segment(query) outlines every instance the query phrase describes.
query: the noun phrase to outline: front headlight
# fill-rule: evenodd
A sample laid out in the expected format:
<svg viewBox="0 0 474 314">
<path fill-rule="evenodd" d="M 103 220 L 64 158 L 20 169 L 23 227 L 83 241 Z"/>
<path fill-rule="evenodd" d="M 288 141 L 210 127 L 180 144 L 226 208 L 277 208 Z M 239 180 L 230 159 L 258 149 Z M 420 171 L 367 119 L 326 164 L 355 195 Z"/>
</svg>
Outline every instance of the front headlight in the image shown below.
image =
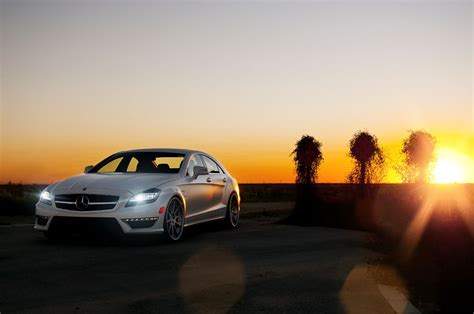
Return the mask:
<svg viewBox="0 0 474 314">
<path fill-rule="evenodd" d="M 130 198 L 131 199 L 127 202 L 126 207 L 151 203 L 155 201 L 158 197 L 160 192 L 160 190 L 156 189 L 151 189 L 137 194 Z"/>
<path fill-rule="evenodd" d="M 52 205 L 52 194 L 48 191 L 45 190 L 41 193 L 39 202 L 49 205 Z"/>
</svg>

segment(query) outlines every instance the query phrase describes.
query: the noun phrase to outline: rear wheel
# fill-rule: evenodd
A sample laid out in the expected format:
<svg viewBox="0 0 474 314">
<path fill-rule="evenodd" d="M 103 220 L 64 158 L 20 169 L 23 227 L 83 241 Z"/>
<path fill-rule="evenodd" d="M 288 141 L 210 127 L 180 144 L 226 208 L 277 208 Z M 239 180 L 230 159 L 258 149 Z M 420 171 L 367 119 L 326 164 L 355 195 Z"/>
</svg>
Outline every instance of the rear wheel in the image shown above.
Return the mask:
<svg viewBox="0 0 474 314">
<path fill-rule="evenodd" d="M 182 201 L 177 197 L 173 197 L 170 201 L 167 207 L 165 216 L 164 225 L 164 233 L 167 240 L 174 241 L 178 241 L 182 236 L 184 229 L 184 207 Z"/>
<path fill-rule="evenodd" d="M 229 199 L 226 213 L 225 222 L 226 227 L 231 228 L 236 228 L 239 222 L 240 218 L 240 210 L 237 195 L 233 193 Z"/>
</svg>

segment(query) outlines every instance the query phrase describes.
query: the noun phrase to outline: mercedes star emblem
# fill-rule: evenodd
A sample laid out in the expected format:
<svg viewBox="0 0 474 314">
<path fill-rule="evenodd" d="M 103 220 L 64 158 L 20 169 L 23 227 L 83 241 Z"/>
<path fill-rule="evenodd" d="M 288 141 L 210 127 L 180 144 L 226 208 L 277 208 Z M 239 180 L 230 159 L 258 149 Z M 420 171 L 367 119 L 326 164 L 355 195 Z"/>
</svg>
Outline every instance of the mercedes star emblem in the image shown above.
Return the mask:
<svg viewBox="0 0 474 314">
<path fill-rule="evenodd" d="M 87 208 L 89 204 L 89 200 L 87 196 L 83 195 L 81 196 L 79 196 L 76 201 L 76 208 L 79 210 L 83 210 L 87 209 Z"/>
</svg>

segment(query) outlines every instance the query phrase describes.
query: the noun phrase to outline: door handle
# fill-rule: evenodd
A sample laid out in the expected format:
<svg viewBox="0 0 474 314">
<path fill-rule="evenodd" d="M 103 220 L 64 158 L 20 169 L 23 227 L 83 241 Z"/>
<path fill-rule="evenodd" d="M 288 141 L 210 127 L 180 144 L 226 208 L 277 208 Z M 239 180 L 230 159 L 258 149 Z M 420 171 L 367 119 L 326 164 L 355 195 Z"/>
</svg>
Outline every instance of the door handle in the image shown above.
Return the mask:
<svg viewBox="0 0 474 314">
<path fill-rule="evenodd" d="M 209 176 L 206 180 L 208 183 L 212 182 L 212 180 Z"/>
<path fill-rule="evenodd" d="M 223 182 L 227 182 L 227 178 L 223 178 Z"/>
</svg>

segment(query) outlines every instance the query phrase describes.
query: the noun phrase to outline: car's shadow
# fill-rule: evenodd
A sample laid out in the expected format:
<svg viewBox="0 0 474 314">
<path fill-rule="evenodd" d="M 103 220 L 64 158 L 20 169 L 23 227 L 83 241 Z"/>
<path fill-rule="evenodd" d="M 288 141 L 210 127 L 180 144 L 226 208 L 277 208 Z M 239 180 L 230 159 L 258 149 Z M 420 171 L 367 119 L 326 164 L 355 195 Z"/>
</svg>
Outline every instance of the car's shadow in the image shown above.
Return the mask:
<svg viewBox="0 0 474 314">
<path fill-rule="evenodd" d="M 141 246 L 170 245 L 191 241 L 203 235 L 210 234 L 227 230 L 227 229 L 221 221 L 213 221 L 186 227 L 181 239 L 178 241 L 169 241 L 162 235 L 130 235 L 106 233 L 96 232 L 92 234 L 78 233 L 63 233 L 60 238 L 50 239 L 46 237 L 38 238 L 37 240 L 39 244 L 45 245 L 88 246 Z"/>
</svg>

